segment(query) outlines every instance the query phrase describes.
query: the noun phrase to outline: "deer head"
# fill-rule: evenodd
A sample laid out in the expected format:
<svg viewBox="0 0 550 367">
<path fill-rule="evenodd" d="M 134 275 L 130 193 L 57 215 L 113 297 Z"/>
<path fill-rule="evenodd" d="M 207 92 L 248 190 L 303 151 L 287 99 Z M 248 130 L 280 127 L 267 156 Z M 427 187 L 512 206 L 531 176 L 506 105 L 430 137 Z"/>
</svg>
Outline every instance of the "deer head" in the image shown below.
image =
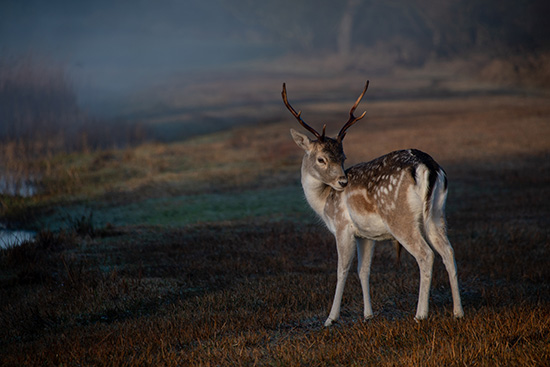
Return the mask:
<svg viewBox="0 0 550 367">
<path fill-rule="evenodd" d="M 286 86 L 283 82 L 282 98 L 286 106 L 293 115 L 304 128 L 312 133 L 318 139 L 312 140 L 306 135 L 291 129 L 291 134 L 297 145 L 305 151 L 305 155 L 302 163 L 302 172 L 307 174 L 306 178 L 310 176 L 326 185 L 330 186 L 337 191 L 342 191 L 347 185 L 348 181 L 344 169 L 344 162 L 346 158 L 343 149 L 342 141 L 345 136 L 347 129 L 365 116 L 366 111 L 359 117 L 354 117 L 354 112 L 368 88 L 369 83 L 368 80 L 363 91 L 352 107 L 349 114 L 350 116 L 348 120 L 335 138 L 325 137 L 326 124 L 323 128 L 321 135 L 313 128 L 307 124 L 301 117 L 301 111 L 297 112 L 288 102 L 286 91 Z"/>
</svg>

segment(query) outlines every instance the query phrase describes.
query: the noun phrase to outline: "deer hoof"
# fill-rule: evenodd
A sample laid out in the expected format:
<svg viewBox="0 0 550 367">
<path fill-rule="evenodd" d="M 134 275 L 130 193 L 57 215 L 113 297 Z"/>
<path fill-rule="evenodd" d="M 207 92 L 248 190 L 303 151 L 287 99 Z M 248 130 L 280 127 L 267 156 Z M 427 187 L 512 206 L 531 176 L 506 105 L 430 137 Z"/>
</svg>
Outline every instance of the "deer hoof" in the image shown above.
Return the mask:
<svg viewBox="0 0 550 367">
<path fill-rule="evenodd" d="M 424 316 L 415 316 L 414 319 L 416 323 L 420 323 L 426 319 L 428 317 Z"/>
</svg>

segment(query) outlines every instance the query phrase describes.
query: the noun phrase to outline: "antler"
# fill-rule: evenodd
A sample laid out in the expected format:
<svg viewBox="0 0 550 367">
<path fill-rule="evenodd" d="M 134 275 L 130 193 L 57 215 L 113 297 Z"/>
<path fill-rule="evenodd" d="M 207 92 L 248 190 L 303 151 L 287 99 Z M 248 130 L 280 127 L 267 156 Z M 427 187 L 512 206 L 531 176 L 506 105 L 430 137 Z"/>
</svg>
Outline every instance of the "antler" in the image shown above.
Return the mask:
<svg viewBox="0 0 550 367">
<path fill-rule="evenodd" d="M 286 88 L 286 83 L 283 83 L 282 96 L 283 100 L 285 104 L 288 109 L 303 127 L 315 135 L 319 141 L 323 141 L 325 137 L 325 133 L 326 125 L 324 125 L 323 129 L 322 134 L 320 134 L 314 129 L 312 127 L 305 123 L 301 117 L 301 111 L 297 112 L 294 109 L 289 103 L 287 99 Z"/>
<path fill-rule="evenodd" d="M 354 112 L 367 90 L 369 85 L 369 81 L 367 80 L 365 87 L 363 91 L 356 101 L 355 103 L 352 107 L 350 111 L 350 117 L 346 124 L 343 126 L 338 135 L 337 138 L 338 141 L 341 142 L 345 136 L 346 132 L 346 130 L 366 115 L 366 110 L 361 116 L 357 117 L 354 116 Z"/>
</svg>

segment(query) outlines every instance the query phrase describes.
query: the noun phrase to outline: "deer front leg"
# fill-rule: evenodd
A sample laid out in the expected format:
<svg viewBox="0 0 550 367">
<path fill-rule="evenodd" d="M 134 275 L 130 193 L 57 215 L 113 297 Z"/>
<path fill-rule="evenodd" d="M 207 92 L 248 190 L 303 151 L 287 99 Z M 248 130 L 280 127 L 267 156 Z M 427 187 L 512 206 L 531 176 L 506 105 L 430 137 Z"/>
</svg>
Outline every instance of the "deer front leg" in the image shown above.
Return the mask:
<svg viewBox="0 0 550 367">
<path fill-rule="evenodd" d="M 341 235 L 336 235 L 338 258 L 337 285 L 331 311 L 324 325 L 327 327 L 333 324 L 339 317 L 341 304 L 345 283 L 352 263 L 354 259 L 355 250 L 354 247 L 354 239 L 352 235 L 346 234 L 339 234 Z"/>
<path fill-rule="evenodd" d="M 357 239 L 358 265 L 358 273 L 363 293 L 364 307 L 364 319 L 369 319 L 373 317 L 370 295 L 370 289 L 369 282 L 372 259 L 374 251 L 374 246 L 375 242 L 371 240 L 360 238 Z"/>
</svg>

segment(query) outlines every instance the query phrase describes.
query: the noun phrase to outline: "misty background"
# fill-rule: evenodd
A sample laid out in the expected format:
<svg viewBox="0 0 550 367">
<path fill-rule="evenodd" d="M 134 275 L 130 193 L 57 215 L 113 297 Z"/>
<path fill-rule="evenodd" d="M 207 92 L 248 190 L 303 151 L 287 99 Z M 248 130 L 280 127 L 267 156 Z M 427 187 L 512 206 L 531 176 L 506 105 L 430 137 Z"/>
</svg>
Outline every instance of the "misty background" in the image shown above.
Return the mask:
<svg viewBox="0 0 550 367">
<path fill-rule="evenodd" d="M 69 149 L 110 144 L 125 144 L 148 139 L 173 140 L 242 123 L 268 122 L 285 114 L 280 102 L 281 82 L 294 83 L 293 93 L 299 99 L 355 98 L 365 80 L 393 76 L 398 80 L 413 72 L 431 73 L 431 85 L 437 87 L 439 78 L 470 78 L 511 88 L 547 88 L 550 84 L 550 26 L 547 20 L 550 4 L 547 0 L 458 0 L 446 1 L 424 0 L 301 0 L 259 1 L 247 0 L 187 0 L 53 1 L 25 0 L 0 2 L 0 137 L 1 141 L 42 140 L 41 150 L 62 146 Z M 392 92 L 379 84 L 377 98 L 392 97 Z M 421 92 L 412 86 L 407 95 Z"/>
</svg>

